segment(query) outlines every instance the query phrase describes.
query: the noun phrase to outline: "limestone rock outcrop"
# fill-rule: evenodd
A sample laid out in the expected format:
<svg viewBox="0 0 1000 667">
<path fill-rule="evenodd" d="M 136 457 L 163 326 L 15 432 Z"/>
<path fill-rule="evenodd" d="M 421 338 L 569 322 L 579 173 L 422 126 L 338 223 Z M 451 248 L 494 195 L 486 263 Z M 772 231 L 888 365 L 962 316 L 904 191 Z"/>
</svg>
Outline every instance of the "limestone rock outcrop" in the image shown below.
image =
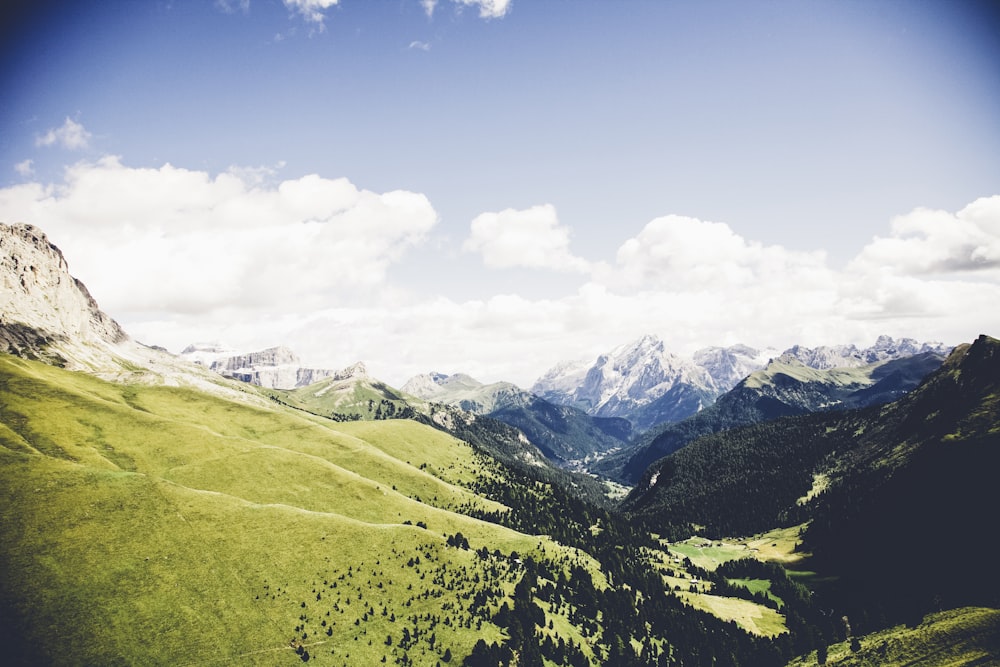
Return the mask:
<svg viewBox="0 0 1000 667">
<path fill-rule="evenodd" d="M 102 311 L 83 283 L 70 274 L 68 264 L 59 248 L 52 244 L 41 230 L 31 225 L 0 223 L 0 351 L 57 361 L 78 345 L 116 345 L 128 340 L 128 336 L 118 323 Z"/>
</svg>

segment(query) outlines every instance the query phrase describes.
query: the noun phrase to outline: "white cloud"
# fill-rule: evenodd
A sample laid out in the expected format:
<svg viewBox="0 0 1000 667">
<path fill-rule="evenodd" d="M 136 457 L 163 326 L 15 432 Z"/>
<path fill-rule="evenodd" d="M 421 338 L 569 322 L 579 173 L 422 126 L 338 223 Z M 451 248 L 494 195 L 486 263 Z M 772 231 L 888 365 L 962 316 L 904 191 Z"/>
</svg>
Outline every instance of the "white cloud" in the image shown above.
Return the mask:
<svg viewBox="0 0 1000 667">
<path fill-rule="evenodd" d="M 790 280 L 826 283 L 830 280 L 823 253 L 791 252 L 779 246 L 765 246 L 761 243 L 744 239 L 723 223 L 709 222 L 684 216 L 670 215 L 652 221 L 635 237 L 622 244 L 617 253 L 617 267 L 605 279 L 611 287 L 642 290 L 657 289 L 708 291 L 742 288 L 747 285 L 773 284 Z"/>
<path fill-rule="evenodd" d="M 410 43 L 408 48 L 412 50 L 413 49 L 420 50 L 425 52 L 430 51 L 431 47 L 429 43 L 415 40 Z"/>
<path fill-rule="evenodd" d="M 310 175 L 269 186 L 253 185 L 228 172 L 216 176 L 166 165 L 157 169 L 125 167 L 118 158 L 106 157 L 96 163 L 81 162 L 66 171 L 65 183 L 58 185 L 27 184 L 0 190 L 0 209 L 11 219 L 31 222 L 44 229 L 54 243 L 63 247 L 74 270 L 110 312 L 126 320 L 159 311 L 181 315 L 243 309 L 243 318 L 258 319 L 282 312 L 307 311 L 365 298 L 384 281 L 386 269 L 409 248 L 420 242 L 436 223 L 437 215 L 424 195 L 402 191 L 376 193 L 359 189 L 345 179 L 328 179 Z"/>
<path fill-rule="evenodd" d="M 335 6 L 339 5 L 340 0 L 283 0 L 285 7 L 299 14 L 305 20 L 318 26 L 318 31 L 323 31 L 326 11 Z M 478 8 L 480 17 L 486 19 L 502 18 L 509 12 L 512 0 L 452 0 L 459 8 L 468 6 Z M 216 0 L 218 6 L 225 11 L 233 12 L 237 6 L 245 12 L 249 6 L 249 0 Z M 432 17 L 440 0 L 420 0 L 420 4 L 428 17 Z M 414 44 L 423 44 L 423 42 L 414 42 Z"/>
<path fill-rule="evenodd" d="M 426 13 L 428 17 L 432 17 L 436 7 L 438 0 L 419 0 Z"/>
<path fill-rule="evenodd" d="M 498 212 L 487 212 L 476 217 L 471 224 L 471 234 L 463 246 L 463 250 L 481 253 L 486 266 L 493 268 L 523 267 L 558 271 L 585 272 L 590 268 L 588 262 L 573 255 L 569 249 L 569 228 L 559 225 L 555 207 L 547 204 L 523 210 L 508 209 Z"/>
<path fill-rule="evenodd" d="M 285 6 L 289 9 L 297 12 L 307 21 L 317 24 L 322 31 L 324 25 L 325 11 L 334 6 L 339 5 L 339 0 L 283 0 Z"/>
<path fill-rule="evenodd" d="M 22 176 L 28 177 L 34 174 L 33 160 L 27 159 L 14 165 L 15 172 Z"/>
<path fill-rule="evenodd" d="M 49 129 L 44 135 L 36 138 L 36 145 L 45 147 L 59 145 L 70 150 L 79 150 L 87 148 L 92 135 L 80 124 L 67 117 L 61 127 Z"/>
<path fill-rule="evenodd" d="M 928 275 L 962 274 L 1000 270 L 1000 196 L 979 199 L 956 213 L 922 208 L 892 219 L 889 237 L 876 237 L 851 264 L 853 270 L 886 272 L 895 274 Z"/>
<path fill-rule="evenodd" d="M 452 0 L 460 5 L 478 7 L 481 18 L 503 18 L 511 8 L 511 0 Z"/>
</svg>

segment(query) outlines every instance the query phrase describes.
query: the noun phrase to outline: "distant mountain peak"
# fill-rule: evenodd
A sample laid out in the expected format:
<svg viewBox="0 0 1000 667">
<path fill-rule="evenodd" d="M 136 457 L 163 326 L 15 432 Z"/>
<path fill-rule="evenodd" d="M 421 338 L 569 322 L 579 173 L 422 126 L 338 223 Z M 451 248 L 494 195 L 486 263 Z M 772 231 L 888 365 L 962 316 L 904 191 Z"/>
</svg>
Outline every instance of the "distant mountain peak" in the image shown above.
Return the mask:
<svg viewBox="0 0 1000 667">
<path fill-rule="evenodd" d="M 369 377 L 366 366 L 363 362 L 359 361 L 335 373 L 332 377 L 339 380 L 343 380 L 355 378 L 365 378 Z"/>
<path fill-rule="evenodd" d="M 669 351 L 665 342 L 658 336 L 648 334 L 618 346 L 587 365 L 577 362 L 563 362 L 552 368 L 534 384 L 532 391 L 550 402 L 582 409 L 592 415 L 606 417 L 625 417 L 642 430 L 663 421 L 676 421 L 696 412 L 752 371 L 763 366 L 759 351 L 745 346 L 734 346 L 730 348 L 707 348 L 698 352 L 694 359 L 683 358 Z"/>
<path fill-rule="evenodd" d="M 445 396 L 450 396 L 477 391 L 487 385 L 464 373 L 446 374 L 438 372 L 432 372 L 411 377 L 401 388 L 402 392 L 427 400 L 438 400 Z"/>
<path fill-rule="evenodd" d="M 181 354 L 182 358 L 206 367 L 226 377 L 269 388 L 288 389 L 303 387 L 327 378 L 336 377 L 343 379 L 368 376 L 364 363 L 359 362 L 339 371 L 303 367 L 297 354 L 286 346 L 280 345 L 249 353 L 239 353 L 219 343 L 193 343 L 185 348 Z"/>
</svg>

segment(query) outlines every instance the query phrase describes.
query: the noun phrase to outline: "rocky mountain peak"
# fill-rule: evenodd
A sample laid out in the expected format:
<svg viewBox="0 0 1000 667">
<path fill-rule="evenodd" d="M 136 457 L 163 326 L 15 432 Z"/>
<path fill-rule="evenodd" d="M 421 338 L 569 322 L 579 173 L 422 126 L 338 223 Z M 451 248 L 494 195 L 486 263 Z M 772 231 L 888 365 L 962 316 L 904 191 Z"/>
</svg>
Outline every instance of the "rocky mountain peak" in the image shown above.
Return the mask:
<svg viewBox="0 0 1000 667">
<path fill-rule="evenodd" d="M 0 334 L 0 350 L 31 356 L 45 356 L 44 348 L 53 343 L 65 352 L 81 344 L 118 344 L 129 338 L 117 322 L 101 311 L 85 286 L 70 274 L 68 264 L 59 248 L 50 242 L 41 230 L 31 225 L 0 223 Z"/>
</svg>

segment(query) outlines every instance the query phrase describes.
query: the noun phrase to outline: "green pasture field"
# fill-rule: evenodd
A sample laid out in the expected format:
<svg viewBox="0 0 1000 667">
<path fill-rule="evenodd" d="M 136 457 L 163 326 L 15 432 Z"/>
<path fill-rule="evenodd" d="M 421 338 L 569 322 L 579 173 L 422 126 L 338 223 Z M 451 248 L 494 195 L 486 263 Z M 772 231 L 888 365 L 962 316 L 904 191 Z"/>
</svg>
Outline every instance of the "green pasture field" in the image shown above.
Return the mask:
<svg viewBox="0 0 1000 667">
<path fill-rule="evenodd" d="M 689 558 L 695 566 L 708 570 L 714 570 L 721 564 L 728 561 L 748 557 L 752 555 L 745 545 L 727 541 L 714 541 L 699 537 L 692 537 L 682 542 L 670 543 L 668 547 L 669 552 L 682 558 Z"/>
<path fill-rule="evenodd" d="M 777 603 L 779 607 L 783 605 L 783 601 L 771 593 L 771 581 L 766 579 L 753 579 L 737 578 L 735 579 L 727 579 L 728 583 L 744 587 L 752 593 L 764 593 L 768 598 Z"/>
<path fill-rule="evenodd" d="M 504 508 L 463 488 L 482 464 L 470 446 L 416 422 L 334 423 L 279 406 L 269 410 L 181 388 L 116 384 L 0 354 L 0 606 L 4 631 L 28 664 L 295 665 L 308 650 L 311 665 L 367 665 L 407 658 L 417 665 L 436 665 L 448 648 L 458 664 L 479 638 L 498 642 L 502 632 L 485 620 L 511 593 L 522 572 L 511 552 L 579 563 L 596 571 L 587 556 L 541 537 L 525 535 L 454 512 L 457 507 Z M 472 593 L 488 588 L 495 593 L 485 609 L 469 609 Z M 448 547 L 446 537 L 461 531 L 473 549 Z M 474 551 L 485 545 L 491 554 L 484 559 Z"/>
<path fill-rule="evenodd" d="M 693 607 L 710 613 L 726 621 L 732 621 L 748 632 L 760 636 L 772 637 L 787 632 L 784 618 L 775 610 L 753 602 L 736 598 L 725 597 L 702 593 L 693 593 L 682 591 L 677 593 L 680 598 Z"/>
</svg>

